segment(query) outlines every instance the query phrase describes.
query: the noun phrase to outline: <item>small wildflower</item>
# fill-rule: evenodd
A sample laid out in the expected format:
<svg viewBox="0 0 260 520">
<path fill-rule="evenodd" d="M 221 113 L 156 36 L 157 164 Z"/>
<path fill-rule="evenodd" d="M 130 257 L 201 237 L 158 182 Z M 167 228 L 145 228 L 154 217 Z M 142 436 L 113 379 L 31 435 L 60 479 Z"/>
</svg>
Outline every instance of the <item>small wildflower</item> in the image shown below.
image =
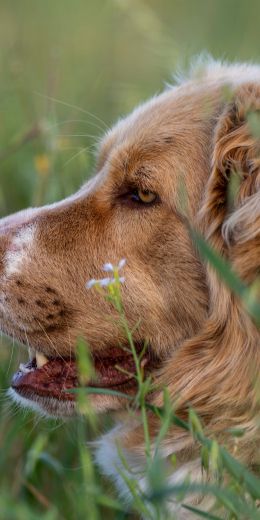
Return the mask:
<svg viewBox="0 0 260 520">
<path fill-rule="evenodd" d="M 97 281 L 100 286 L 101 287 L 105 287 L 112 283 L 113 283 L 114 279 L 108 278 L 103 278 L 105 279 L 101 279 Z"/>
<path fill-rule="evenodd" d="M 86 287 L 89 289 L 90 289 L 99 282 L 97 281 L 99 280 L 92 279 L 90 280 L 86 283 Z"/>
<path fill-rule="evenodd" d="M 103 271 L 108 272 L 112 272 L 114 271 L 114 267 L 113 267 L 112 263 L 105 263 L 103 266 Z"/>
<path fill-rule="evenodd" d="M 103 287 L 107 287 L 108 285 L 116 283 L 118 281 L 121 283 L 121 284 L 125 282 L 125 277 L 119 277 L 119 278 L 117 281 L 116 278 L 112 278 L 106 277 L 108 278 L 98 279 L 100 280 L 93 279 L 89 280 L 86 284 L 86 288 L 89 289 L 93 288 L 95 286 Z"/>
<path fill-rule="evenodd" d="M 121 259 L 118 264 L 118 270 L 120 270 L 124 267 L 126 263 L 126 259 Z"/>
<path fill-rule="evenodd" d="M 126 260 L 125 259 L 121 259 L 118 264 L 119 265 L 113 266 L 114 265 L 110 262 L 106 263 L 103 265 L 103 270 L 106 272 L 114 272 L 115 269 L 120 270 L 125 266 L 126 262 Z"/>
<path fill-rule="evenodd" d="M 107 287 L 111 285 L 115 284 L 119 282 L 121 284 L 125 282 L 125 277 L 119 277 L 118 274 L 119 270 L 123 268 L 126 262 L 126 260 L 125 259 L 121 259 L 118 264 L 117 266 L 113 266 L 113 264 L 109 262 L 104 264 L 103 267 L 103 271 L 111 273 L 115 274 L 114 275 L 113 277 L 106 277 L 102 279 L 97 279 L 99 280 L 93 279 L 89 280 L 86 284 L 86 288 L 90 289 L 95 286 L 98 287 Z"/>
<path fill-rule="evenodd" d="M 43 154 L 36 155 L 34 159 L 36 169 L 39 174 L 44 176 L 48 174 L 50 170 L 50 162 L 48 157 L 47 154 L 43 153 Z"/>
</svg>

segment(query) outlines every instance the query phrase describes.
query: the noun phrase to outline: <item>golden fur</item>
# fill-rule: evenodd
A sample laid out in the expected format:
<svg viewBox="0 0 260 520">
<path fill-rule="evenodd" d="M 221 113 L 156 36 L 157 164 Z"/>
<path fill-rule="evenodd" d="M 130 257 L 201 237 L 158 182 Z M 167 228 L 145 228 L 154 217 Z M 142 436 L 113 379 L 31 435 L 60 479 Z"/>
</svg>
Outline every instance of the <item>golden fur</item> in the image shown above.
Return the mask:
<svg viewBox="0 0 260 520">
<path fill-rule="evenodd" d="M 120 258 L 126 258 L 122 296 L 127 318 L 132 327 L 141 319 L 140 325 L 135 332 L 135 342 L 149 341 L 149 348 L 159 362 L 156 371 L 152 374 L 158 388 L 167 386 L 171 397 L 178 405 L 176 413 L 186 418 L 188 405 L 196 409 L 208 431 L 233 447 L 232 438 L 224 432 L 231 427 L 245 428 L 246 434 L 236 446 L 236 455 L 248 465 L 259 463 L 259 433 L 256 420 L 259 406 L 256 385 L 260 364 L 260 333 L 240 301 L 230 292 L 211 267 L 201 260 L 189 232 L 190 225 L 195 226 L 220 255 L 228 259 L 232 267 L 246 284 L 256 283 L 260 265 L 260 204 L 259 141 L 250 130 L 246 115 L 260 110 L 260 67 L 209 63 L 204 70 L 200 68 L 175 86 L 138 108 L 127 118 L 119 121 L 102 142 L 97 164 L 97 173 L 76 195 L 56 204 L 24 212 L 2 220 L 2 299 L 6 299 L 2 310 L 1 325 L 3 330 L 49 356 L 67 356 L 74 350 L 77 336 L 84 335 L 93 351 L 101 351 L 125 341 L 122 331 L 110 317 L 117 315 L 112 307 L 95 291 L 86 290 L 85 283 L 89 278 L 103 278 L 102 265 L 108 261 L 116 264 Z M 100 441 L 96 458 L 106 473 L 113 477 L 124 494 L 123 484 L 113 467 L 118 461 L 114 447 L 116 438 L 120 440 L 130 464 L 140 469 L 144 447 L 143 430 L 138 421 L 134 424 L 121 414 L 121 426 Z M 199 478 L 198 449 L 188 434 L 177 429 L 171 430 L 162 447 L 164 457 L 176 451 L 179 464 L 174 476 L 180 479 L 190 472 L 195 479 Z M 146 207 L 137 207 L 126 197 L 133 187 L 154 192 L 160 196 L 159 203 Z M 121 410 L 125 404 L 120 398 L 95 396 L 92 400 L 98 410 Z M 234 171 L 240 178 L 239 186 L 232 201 L 229 196 L 230 179 Z M 31 396 L 31 400 L 50 412 L 59 414 L 59 407 Z M 157 418 L 149 417 L 150 433 L 153 439 L 158 429 Z M 163 396 L 159 390 L 150 397 L 153 403 L 161 405 Z M 115 455 L 106 460 L 105 449 L 111 449 Z M 188 518 L 188 513 L 178 512 L 178 518 Z"/>
</svg>

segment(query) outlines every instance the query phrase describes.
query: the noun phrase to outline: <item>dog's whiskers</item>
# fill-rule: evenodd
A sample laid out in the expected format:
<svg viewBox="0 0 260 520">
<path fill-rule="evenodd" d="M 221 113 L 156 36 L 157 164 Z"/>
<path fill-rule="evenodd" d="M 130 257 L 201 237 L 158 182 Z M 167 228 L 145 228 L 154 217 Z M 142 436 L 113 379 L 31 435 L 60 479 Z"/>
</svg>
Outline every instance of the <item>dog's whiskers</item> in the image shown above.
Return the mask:
<svg viewBox="0 0 260 520">
<path fill-rule="evenodd" d="M 7 373 L 7 375 L 9 374 L 10 370 L 13 360 L 15 345 L 14 332 L 12 332 L 12 345 L 11 354 L 9 362 L 6 373 Z"/>
<path fill-rule="evenodd" d="M 48 125 L 48 130 L 50 130 L 55 128 L 59 126 L 65 125 L 71 123 L 78 123 L 87 125 L 91 125 L 92 127 L 96 128 L 103 133 L 104 132 L 104 128 L 101 127 L 95 123 L 91 121 L 80 119 L 67 119 L 69 120 L 64 120 Z M 98 137 L 96 136 L 92 136 L 96 138 Z"/>
<path fill-rule="evenodd" d="M 75 109 L 91 117 L 103 125 L 103 131 L 109 129 L 108 125 L 100 118 L 94 114 L 76 105 L 68 103 L 59 99 L 35 91 L 34 93 L 39 96 L 51 101 L 56 102 L 54 103 L 60 104 L 69 108 Z"/>
<path fill-rule="evenodd" d="M 93 147 L 93 145 L 88 146 L 83 148 L 80 148 L 80 150 L 74 154 L 71 158 L 64 163 L 64 167 L 66 166 L 73 161 L 73 160 L 87 151 L 92 149 Z"/>
<path fill-rule="evenodd" d="M 83 134 L 57 134 L 57 137 L 77 137 L 75 138 L 80 137 L 87 137 L 91 138 L 96 139 L 96 136 L 92 134 L 85 133 Z"/>
<path fill-rule="evenodd" d="M 57 357 L 61 359 L 65 362 L 65 360 L 62 355 L 58 351 L 50 337 L 47 333 L 45 329 L 42 325 L 38 320 L 36 320 L 50 344 L 57 354 Z"/>
</svg>

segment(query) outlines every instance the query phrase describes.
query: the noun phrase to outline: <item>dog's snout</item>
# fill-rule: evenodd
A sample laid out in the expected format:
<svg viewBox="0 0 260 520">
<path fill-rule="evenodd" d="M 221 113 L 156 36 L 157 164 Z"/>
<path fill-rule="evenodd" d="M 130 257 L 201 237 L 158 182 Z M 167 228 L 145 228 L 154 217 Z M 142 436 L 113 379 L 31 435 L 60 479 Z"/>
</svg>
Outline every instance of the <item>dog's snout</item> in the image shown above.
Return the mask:
<svg viewBox="0 0 260 520">
<path fill-rule="evenodd" d="M 33 209 L 29 209 L 23 210 L 6 217 L 2 218 L 0 221 L 0 238 L 9 236 L 13 236 L 19 231 L 23 228 L 31 224 L 37 212 L 37 209 Z"/>
<path fill-rule="evenodd" d="M 3 274 L 7 260 L 8 259 L 14 258 L 14 255 L 18 255 L 28 244 L 28 240 L 32 235 L 33 224 L 37 210 L 33 209 L 24 210 L 1 219 L 0 222 L 0 274 Z"/>
</svg>

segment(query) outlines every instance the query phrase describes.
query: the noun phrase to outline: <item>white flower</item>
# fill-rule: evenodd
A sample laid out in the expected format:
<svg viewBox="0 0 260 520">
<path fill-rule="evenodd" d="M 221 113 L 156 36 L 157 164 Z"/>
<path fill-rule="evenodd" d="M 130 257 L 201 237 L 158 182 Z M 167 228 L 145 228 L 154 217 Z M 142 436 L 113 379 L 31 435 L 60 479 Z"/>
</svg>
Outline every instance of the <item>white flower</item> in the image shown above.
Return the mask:
<svg viewBox="0 0 260 520">
<path fill-rule="evenodd" d="M 121 259 L 118 264 L 118 270 L 120 270 L 124 267 L 126 263 L 126 259 Z"/>
<path fill-rule="evenodd" d="M 99 282 L 97 281 L 99 280 L 92 279 L 90 280 L 86 283 L 86 287 L 89 289 L 90 289 Z"/>
<path fill-rule="evenodd" d="M 103 271 L 108 272 L 112 272 L 114 271 L 114 267 L 113 267 L 112 263 L 105 263 L 103 266 Z"/>
<path fill-rule="evenodd" d="M 98 280 L 98 285 L 99 283 L 100 287 L 105 287 L 109 285 L 109 284 L 113 282 L 113 279 L 109 278 L 106 278 Z"/>
<path fill-rule="evenodd" d="M 115 277 L 111 278 L 110 277 L 106 277 L 106 278 L 95 280 L 97 279 L 92 279 L 87 282 L 86 284 L 86 288 L 90 289 L 95 286 L 104 287 L 106 287 L 111 284 L 116 283 L 118 280 L 120 284 L 125 282 L 125 277 L 119 277 L 117 280 Z M 103 271 L 108 272 L 114 273 L 115 269 L 120 270 L 124 267 L 126 263 L 126 259 L 121 259 L 118 264 L 117 266 L 113 266 L 112 263 L 108 262 L 103 265 Z"/>
<path fill-rule="evenodd" d="M 117 266 L 112 266 L 114 265 L 110 262 L 104 264 L 103 266 L 103 270 L 106 272 L 114 272 L 114 269 L 117 268 L 119 272 L 125 265 L 126 263 L 126 259 L 121 259 L 118 264 Z"/>
</svg>

